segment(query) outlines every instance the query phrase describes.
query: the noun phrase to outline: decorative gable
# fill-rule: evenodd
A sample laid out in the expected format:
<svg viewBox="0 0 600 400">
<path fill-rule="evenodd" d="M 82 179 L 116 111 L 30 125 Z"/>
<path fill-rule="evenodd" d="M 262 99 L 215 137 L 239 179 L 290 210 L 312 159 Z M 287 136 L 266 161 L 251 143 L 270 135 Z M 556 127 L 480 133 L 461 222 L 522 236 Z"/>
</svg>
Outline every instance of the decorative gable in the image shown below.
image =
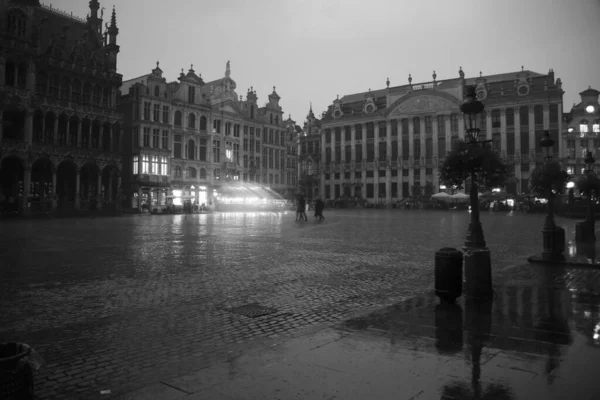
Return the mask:
<svg viewBox="0 0 600 400">
<path fill-rule="evenodd" d="M 406 100 L 397 105 L 390 114 L 391 116 L 407 114 L 415 114 L 426 113 L 428 114 L 440 112 L 454 111 L 459 109 L 458 104 L 438 95 L 417 95 Z"/>
</svg>

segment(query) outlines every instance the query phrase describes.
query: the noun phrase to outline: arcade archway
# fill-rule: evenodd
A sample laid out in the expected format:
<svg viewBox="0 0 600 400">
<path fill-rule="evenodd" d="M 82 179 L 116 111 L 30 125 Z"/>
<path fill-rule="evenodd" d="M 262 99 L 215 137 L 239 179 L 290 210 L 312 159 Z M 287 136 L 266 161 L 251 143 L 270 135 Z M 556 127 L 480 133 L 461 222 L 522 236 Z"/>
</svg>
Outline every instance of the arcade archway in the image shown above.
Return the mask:
<svg viewBox="0 0 600 400">
<path fill-rule="evenodd" d="M 102 174 L 102 198 L 105 202 L 114 203 L 117 197 L 118 187 L 118 175 L 119 173 L 117 167 L 113 165 L 108 165 L 103 169 Z"/>
<path fill-rule="evenodd" d="M 98 196 L 98 180 L 100 173 L 98 166 L 94 164 L 88 163 L 83 166 L 81 170 L 80 179 L 80 189 L 81 199 L 84 201 L 88 201 L 94 199 Z"/>
<path fill-rule="evenodd" d="M 18 199 L 22 196 L 23 192 L 24 169 L 23 162 L 21 159 L 15 156 L 8 156 L 1 161 L 0 168 L 0 201 L 5 201 L 18 204 Z"/>
<path fill-rule="evenodd" d="M 60 208 L 73 207 L 75 203 L 76 189 L 77 168 L 76 164 L 72 161 L 67 160 L 62 162 L 58 165 L 57 172 L 56 193 L 58 197 L 58 207 Z"/>
<path fill-rule="evenodd" d="M 51 202 L 51 196 L 53 192 L 53 165 L 51 161 L 47 159 L 38 159 L 33 163 L 31 173 L 31 204 L 32 208 L 40 207 L 44 208 L 51 207 L 51 204 L 46 204 Z"/>
</svg>

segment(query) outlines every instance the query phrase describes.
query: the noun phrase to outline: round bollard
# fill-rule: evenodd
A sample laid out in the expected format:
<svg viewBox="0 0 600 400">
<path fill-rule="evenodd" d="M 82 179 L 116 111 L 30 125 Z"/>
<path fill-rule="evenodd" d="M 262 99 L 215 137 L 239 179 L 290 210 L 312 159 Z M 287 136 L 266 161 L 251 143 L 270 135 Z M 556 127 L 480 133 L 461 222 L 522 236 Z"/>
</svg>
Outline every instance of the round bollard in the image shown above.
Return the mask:
<svg viewBox="0 0 600 400">
<path fill-rule="evenodd" d="M 463 262 L 463 253 L 454 248 L 442 248 L 435 253 L 435 294 L 440 298 L 442 302 L 450 303 L 454 303 L 456 299 L 462 295 Z"/>
</svg>

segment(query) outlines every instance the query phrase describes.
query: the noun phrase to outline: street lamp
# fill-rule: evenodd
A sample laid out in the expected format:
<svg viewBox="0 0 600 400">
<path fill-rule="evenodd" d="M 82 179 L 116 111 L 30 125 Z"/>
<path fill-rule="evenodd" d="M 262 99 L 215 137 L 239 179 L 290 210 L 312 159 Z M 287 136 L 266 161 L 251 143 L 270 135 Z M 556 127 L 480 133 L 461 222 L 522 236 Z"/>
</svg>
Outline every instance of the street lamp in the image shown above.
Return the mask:
<svg viewBox="0 0 600 400">
<path fill-rule="evenodd" d="M 486 245 L 482 228 L 480 221 L 478 191 L 476 168 L 480 166 L 476 157 L 472 162 L 470 176 L 471 174 L 470 203 L 471 209 L 469 226 L 465 246 L 469 248 L 478 248 L 485 249 Z M 480 143 L 484 143 L 488 141 L 479 142 L 478 139 L 480 132 L 481 114 L 486 106 L 476 98 L 475 87 L 469 86 L 465 100 L 460 108 L 465 116 L 464 119 L 467 136 L 469 140 L 469 145 L 475 150 Z M 473 150 L 472 155 L 477 156 Z"/>
<path fill-rule="evenodd" d="M 588 211 L 586 219 L 586 223 L 590 240 L 595 242 L 595 221 L 593 200 L 594 200 L 596 195 L 595 191 L 590 183 L 587 195 L 588 195 Z M 588 151 L 584 161 L 587 166 L 587 176 L 588 180 L 593 179 L 593 164 L 596 162 L 591 152 Z"/>
<path fill-rule="evenodd" d="M 477 99 L 474 86 L 468 86 L 466 97 L 460 108 L 463 113 L 469 148 L 466 154 L 468 156 L 467 163 L 471 178 L 470 199 L 471 210 L 469 227 L 466 239 L 464 252 L 465 296 L 472 299 L 487 300 L 493 298 L 493 292 L 491 270 L 491 261 L 490 252 L 486 245 L 480 220 L 479 207 L 477 173 L 481 168 L 485 157 L 484 150 L 478 146 L 489 141 L 479 141 L 481 118 L 482 113 L 485 107 L 483 103 Z"/>
</svg>

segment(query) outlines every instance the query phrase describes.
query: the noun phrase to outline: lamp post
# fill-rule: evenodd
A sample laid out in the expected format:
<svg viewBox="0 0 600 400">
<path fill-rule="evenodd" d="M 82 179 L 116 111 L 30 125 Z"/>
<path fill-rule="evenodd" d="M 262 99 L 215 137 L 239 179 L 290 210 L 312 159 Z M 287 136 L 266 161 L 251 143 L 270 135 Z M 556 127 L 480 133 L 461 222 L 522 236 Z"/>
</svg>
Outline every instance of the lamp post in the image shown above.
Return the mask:
<svg viewBox="0 0 600 400">
<path fill-rule="evenodd" d="M 470 176 L 471 180 L 470 195 L 471 216 L 465 246 L 469 248 L 486 248 L 486 245 L 482 228 L 480 221 L 477 176 L 475 169 L 479 166 L 476 159 L 472 161 Z M 479 142 L 478 140 L 480 129 L 481 114 L 485 107 L 483 103 L 477 100 L 474 87 L 469 87 L 466 98 L 460 108 L 465 116 L 466 131 L 471 148 L 476 149 L 480 143 L 484 143 L 488 141 Z"/>
<path fill-rule="evenodd" d="M 595 241 L 595 221 L 593 200 L 594 200 L 596 195 L 595 190 L 590 187 L 588 191 L 588 211 L 586 219 L 588 226 L 590 237 L 590 239 Z M 587 171 L 588 178 L 592 179 L 593 171 L 593 164 L 596 162 L 591 152 L 588 151 L 586 157 L 584 161 L 587 166 Z"/>
<path fill-rule="evenodd" d="M 549 131 L 545 131 L 545 135 L 540 142 L 541 147 L 543 147 L 545 152 L 544 173 L 549 181 L 547 188 L 548 212 L 542 232 L 543 240 L 543 249 L 542 258 L 545 260 L 559 260 L 565 257 L 561 254 L 564 250 L 565 232 L 563 228 L 556 226 L 554 218 L 554 195 L 553 190 L 554 180 L 559 176 L 561 172 L 559 163 L 552 160 L 552 148 L 554 144 L 554 140 L 550 136 Z"/>
<path fill-rule="evenodd" d="M 461 110 L 464 114 L 466 131 L 469 141 L 469 146 L 465 154 L 468 155 L 467 166 L 470 171 L 471 184 L 470 193 L 471 212 L 469 226 L 464 249 L 465 296 L 472 299 L 487 300 L 493 298 L 490 252 L 486 245 L 480 220 L 479 209 L 477 172 L 482 166 L 485 157 L 484 150 L 478 146 L 489 141 L 479 141 L 481 114 L 485 107 L 483 103 L 477 100 L 474 86 L 468 86 L 465 100 L 461 106 Z"/>
</svg>

